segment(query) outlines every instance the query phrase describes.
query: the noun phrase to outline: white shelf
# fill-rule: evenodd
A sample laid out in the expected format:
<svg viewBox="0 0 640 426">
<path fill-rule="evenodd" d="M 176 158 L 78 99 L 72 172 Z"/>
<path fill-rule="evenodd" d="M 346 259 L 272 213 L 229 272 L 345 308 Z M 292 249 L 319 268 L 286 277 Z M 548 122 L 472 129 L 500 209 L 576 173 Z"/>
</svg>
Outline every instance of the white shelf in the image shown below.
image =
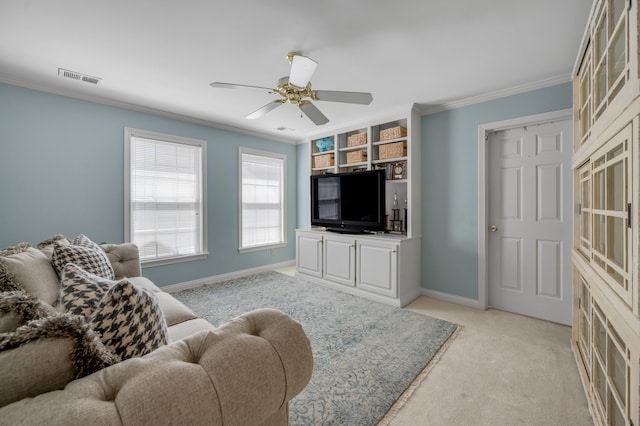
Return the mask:
<svg viewBox="0 0 640 426">
<path fill-rule="evenodd" d="M 408 157 L 404 156 L 405 157 L 399 157 L 387 159 L 378 160 L 374 160 L 373 159 L 372 164 L 395 163 L 393 162 L 407 161 L 408 159 Z"/>
<path fill-rule="evenodd" d="M 361 150 L 365 150 L 367 149 L 367 145 L 365 144 L 361 145 L 356 145 L 358 146 L 339 148 L 340 153 L 341 152 L 345 152 Z"/>
<path fill-rule="evenodd" d="M 400 138 L 392 139 L 388 140 L 380 141 L 373 142 L 372 145 L 376 146 L 383 145 L 391 143 L 407 141 L 407 137 L 402 137 Z"/>
<path fill-rule="evenodd" d="M 318 172 L 326 171 L 330 171 L 334 169 L 334 166 L 327 166 L 329 167 L 313 168 L 312 167 L 312 171 L 320 171 Z"/>
</svg>

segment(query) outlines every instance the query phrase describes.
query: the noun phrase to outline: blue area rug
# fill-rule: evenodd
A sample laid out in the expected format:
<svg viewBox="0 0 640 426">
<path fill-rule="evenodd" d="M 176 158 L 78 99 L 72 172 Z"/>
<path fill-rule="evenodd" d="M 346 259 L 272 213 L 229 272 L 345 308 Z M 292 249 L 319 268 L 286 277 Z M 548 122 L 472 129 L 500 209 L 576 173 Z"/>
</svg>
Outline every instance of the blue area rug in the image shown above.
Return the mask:
<svg viewBox="0 0 640 426">
<path fill-rule="evenodd" d="M 429 362 L 437 351 L 456 329 L 457 325 L 327 288 L 276 272 L 266 272 L 175 293 L 172 295 L 192 309 L 197 314 L 216 326 L 255 308 L 275 308 L 287 313 L 302 325 L 311 342 L 314 358 L 314 371 L 310 383 L 290 404 L 290 425 L 375 425 Z"/>
</svg>

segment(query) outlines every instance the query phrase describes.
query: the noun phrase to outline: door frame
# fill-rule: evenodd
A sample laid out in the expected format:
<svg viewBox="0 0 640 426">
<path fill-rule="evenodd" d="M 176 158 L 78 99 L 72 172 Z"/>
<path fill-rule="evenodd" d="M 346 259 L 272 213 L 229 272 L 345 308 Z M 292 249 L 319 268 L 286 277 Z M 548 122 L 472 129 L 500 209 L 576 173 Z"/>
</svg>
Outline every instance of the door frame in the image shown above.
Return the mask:
<svg viewBox="0 0 640 426">
<path fill-rule="evenodd" d="M 489 158 L 488 153 L 488 137 L 489 133 L 530 125 L 544 124 L 556 121 L 569 120 L 573 119 L 573 109 L 565 109 L 556 111 L 482 124 L 478 125 L 478 243 L 478 308 L 487 310 L 488 306 L 488 241 L 487 235 L 488 225 L 488 175 L 489 170 L 488 165 Z M 573 147 L 573 141 L 571 141 L 571 150 Z"/>
</svg>

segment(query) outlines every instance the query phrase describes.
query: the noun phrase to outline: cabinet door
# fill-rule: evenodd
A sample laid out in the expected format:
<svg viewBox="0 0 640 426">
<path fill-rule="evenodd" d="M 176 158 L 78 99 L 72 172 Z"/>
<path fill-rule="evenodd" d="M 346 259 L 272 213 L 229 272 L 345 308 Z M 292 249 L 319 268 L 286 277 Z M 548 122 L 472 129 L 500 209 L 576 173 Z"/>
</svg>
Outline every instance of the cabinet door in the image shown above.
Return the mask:
<svg viewBox="0 0 640 426">
<path fill-rule="evenodd" d="M 397 297 L 397 271 L 398 245 L 395 243 L 368 241 L 359 241 L 357 247 L 357 281 L 356 288 L 391 297 Z"/>
<path fill-rule="evenodd" d="M 587 162 L 576 171 L 576 179 L 578 183 L 578 190 L 575 195 L 579 205 L 578 217 L 576 219 L 578 224 L 577 229 L 578 229 L 576 247 L 586 258 L 590 257 L 591 249 L 592 222 L 591 185 L 591 165 Z"/>
<path fill-rule="evenodd" d="M 325 236 L 324 243 L 324 279 L 351 287 L 355 286 L 355 240 L 351 238 L 334 237 Z"/>
<path fill-rule="evenodd" d="M 631 204 L 633 185 L 630 161 L 632 146 L 632 126 L 628 125 L 592 155 L 591 162 L 591 190 L 593 195 L 591 204 L 592 240 L 591 260 L 593 268 L 600 273 L 609 285 L 629 306 L 633 306 L 633 289 L 631 253 L 632 249 Z"/>
<path fill-rule="evenodd" d="M 591 100 L 592 80 L 591 74 L 592 64 L 591 56 L 592 42 L 587 43 L 587 49 L 583 57 L 581 66 L 575 79 L 574 104 L 577 111 L 577 127 L 575 133 L 575 141 L 574 150 L 577 151 L 585 142 L 589 138 L 592 121 L 592 104 Z"/>
<path fill-rule="evenodd" d="M 594 299 L 592 305 L 592 332 L 593 340 L 592 353 L 591 390 L 595 404 L 596 417 L 599 417 L 603 424 L 612 425 L 624 425 L 633 424 L 630 420 L 633 412 L 631 408 L 638 405 L 630 404 L 632 398 L 638 398 L 632 392 L 633 387 L 631 373 L 631 353 L 620 334 L 609 320 L 603 310 Z"/>
<path fill-rule="evenodd" d="M 296 259 L 298 272 L 317 277 L 322 277 L 322 237 L 323 236 L 311 233 L 297 233 L 297 254 Z"/>
</svg>

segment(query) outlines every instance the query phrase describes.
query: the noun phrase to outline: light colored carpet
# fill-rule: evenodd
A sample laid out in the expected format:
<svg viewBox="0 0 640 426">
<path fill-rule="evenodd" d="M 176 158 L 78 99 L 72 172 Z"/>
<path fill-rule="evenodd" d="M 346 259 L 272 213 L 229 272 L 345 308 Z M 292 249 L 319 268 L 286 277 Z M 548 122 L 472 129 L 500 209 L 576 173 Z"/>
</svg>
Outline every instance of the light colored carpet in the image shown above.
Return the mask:
<svg viewBox="0 0 640 426">
<path fill-rule="evenodd" d="M 422 370 L 457 327 L 453 323 L 382 304 L 314 284 L 276 272 L 264 272 L 172 294 L 215 326 L 253 309 L 268 307 L 282 310 L 301 323 L 310 340 L 314 356 L 314 372 L 310 383 L 290 404 L 290 425 L 375 425 Z"/>
<path fill-rule="evenodd" d="M 593 425 L 573 354 L 570 347 L 571 328 L 565 326 L 491 309 L 482 311 L 422 297 L 406 307 L 412 311 L 458 323 L 461 327 L 449 347 L 391 422 L 391 426 L 446 425 L 555 425 L 572 426 Z"/>
</svg>

